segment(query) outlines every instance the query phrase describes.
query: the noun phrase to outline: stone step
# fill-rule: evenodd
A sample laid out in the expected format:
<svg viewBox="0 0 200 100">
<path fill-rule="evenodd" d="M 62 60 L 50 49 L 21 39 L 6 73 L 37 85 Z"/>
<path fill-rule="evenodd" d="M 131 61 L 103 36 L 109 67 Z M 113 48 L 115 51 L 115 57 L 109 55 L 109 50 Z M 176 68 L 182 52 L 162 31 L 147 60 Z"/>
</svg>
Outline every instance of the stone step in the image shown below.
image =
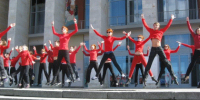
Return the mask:
<svg viewBox="0 0 200 100">
<path fill-rule="evenodd" d="M 97 89 L 77 88 L 31 88 L 27 89 L 9 88 L 0 88 L 0 95 L 5 96 L 11 96 L 30 97 L 50 98 L 76 98 L 95 99 L 199 99 L 200 97 L 200 90 L 195 88 L 191 89 L 192 88 L 180 89 L 127 89 L 129 88 L 125 89 Z"/>
</svg>

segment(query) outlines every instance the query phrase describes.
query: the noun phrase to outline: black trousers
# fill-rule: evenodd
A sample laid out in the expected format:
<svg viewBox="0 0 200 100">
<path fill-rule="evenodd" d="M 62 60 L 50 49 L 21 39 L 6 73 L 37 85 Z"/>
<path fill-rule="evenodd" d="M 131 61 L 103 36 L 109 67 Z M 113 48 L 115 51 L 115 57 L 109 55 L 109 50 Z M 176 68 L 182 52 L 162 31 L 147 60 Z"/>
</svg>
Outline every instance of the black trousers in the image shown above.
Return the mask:
<svg viewBox="0 0 200 100">
<path fill-rule="evenodd" d="M 17 75 L 21 70 L 22 66 L 19 66 L 17 70 L 13 73 L 11 75 L 12 78 L 16 76 L 17 76 Z"/>
<path fill-rule="evenodd" d="M 185 77 L 189 76 L 190 73 L 197 62 L 198 59 L 200 55 L 200 50 L 196 50 L 195 49 L 194 54 L 192 58 L 191 63 L 190 63 L 185 75 Z"/>
<path fill-rule="evenodd" d="M 97 61 L 90 61 L 90 63 L 87 69 L 86 78 L 86 83 L 89 83 L 90 81 L 90 76 L 92 68 L 94 67 L 94 68 L 97 73 L 98 67 L 97 68 L 98 64 Z M 100 83 L 101 81 L 101 75 L 100 73 L 98 77 L 100 78 L 98 78 Z"/>
<path fill-rule="evenodd" d="M 108 58 L 110 58 L 115 66 L 122 75 L 122 71 L 116 60 L 115 56 L 113 52 L 105 52 L 99 66 L 96 76 L 98 76 L 101 70 L 101 69 Z"/>
<path fill-rule="evenodd" d="M 7 73 L 8 76 L 9 74 L 9 67 L 4 67 Z"/>
<path fill-rule="evenodd" d="M 38 84 L 41 84 L 41 78 L 42 70 L 44 70 L 44 73 L 47 80 L 47 82 L 49 82 L 47 70 L 46 63 L 40 63 L 39 71 L 38 80 Z"/>
<path fill-rule="evenodd" d="M 0 67 L 1 77 L 4 76 L 5 76 L 4 65 L 3 58 L 4 57 L 0 56 Z"/>
<path fill-rule="evenodd" d="M 56 76 L 56 70 L 61 70 L 61 68 L 57 67 L 57 60 L 54 60 L 53 67 L 53 77 Z M 61 82 L 60 81 L 60 74 L 58 74 L 56 80 L 57 78 L 57 83 Z M 49 78 L 50 80 L 50 75 Z"/>
<path fill-rule="evenodd" d="M 11 67 L 10 70 L 10 75 L 12 75 L 15 71 L 16 73 L 16 71 L 15 67 Z M 15 82 L 16 84 L 17 82 L 17 75 L 14 76 Z"/>
<path fill-rule="evenodd" d="M 48 74 L 48 78 L 50 81 L 51 71 L 53 71 L 54 67 L 54 63 L 49 63 L 49 64 L 48 68 L 49 66 Z"/>
<path fill-rule="evenodd" d="M 151 50 L 148 61 L 147 65 L 145 69 L 144 75 L 144 79 L 146 79 L 146 78 L 148 74 L 147 74 L 149 71 L 151 67 L 153 61 L 156 55 L 157 54 L 158 54 L 161 61 L 162 63 L 163 61 L 164 66 L 169 67 L 171 67 L 171 63 L 167 60 L 166 56 L 162 48 L 163 47 L 152 47 Z"/>
<path fill-rule="evenodd" d="M 66 65 L 68 64 L 61 64 L 62 72 L 62 84 L 65 84 L 65 76 L 66 74 L 67 78 L 71 80 L 70 68 Z"/>
<path fill-rule="evenodd" d="M 23 84 L 21 83 L 22 81 L 24 76 L 25 83 L 28 84 L 29 84 L 29 66 L 28 65 L 26 66 L 21 66 L 21 68 L 19 69 L 21 69 L 20 73 L 19 84 Z"/>
<path fill-rule="evenodd" d="M 142 73 L 144 73 L 144 69 L 142 63 L 140 64 L 136 64 L 135 77 L 135 84 L 139 83 L 138 82 L 138 73 L 139 69 L 140 69 L 142 76 L 142 78 L 144 78 L 144 74 Z"/>
<path fill-rule="evenodd" d="M 117 82 L 114 72 L 111 62 L 107 63 L 104 64 L 103 73 L 102 81 L 104 81 L 107 69 L 109 69 L 112 75 L 112 78 L 114 82 Z"/>
<path fill-rule="evenodd" d="M 165 67 L 166 67 L 169 72 L 171 76 L 171 77 L 175 77 L 174 70 L 173 72 L 172 66 L 165 66 L 164 63 L 163 62 L 159 63 L 161 64 L 161 67 L 159 75 L 157 81 L 160 81 L 160 77 L 161 79 L 163 72 L 164 74 Z M 171 63 L 170 60 L 169 62 Z"/>
<path fill-rule="evenodd" d="M 30 64 L 29 73 L 29 77 L 30 81 L 29 79 L 31 85 L 32 83 L 33 85 L 34 80 L 32 80 L 32 76 L 34 75 L 33 70 Z"/>
<path fill-rule="evenodd" d="M 74 73 L 75 73 L 76 77 L 76 79 L 80 77 L 79 76 L 78 72 L 76 68 L 76 64 L 75 63 L 71 63 L 72 68 Z"/>
</svg>

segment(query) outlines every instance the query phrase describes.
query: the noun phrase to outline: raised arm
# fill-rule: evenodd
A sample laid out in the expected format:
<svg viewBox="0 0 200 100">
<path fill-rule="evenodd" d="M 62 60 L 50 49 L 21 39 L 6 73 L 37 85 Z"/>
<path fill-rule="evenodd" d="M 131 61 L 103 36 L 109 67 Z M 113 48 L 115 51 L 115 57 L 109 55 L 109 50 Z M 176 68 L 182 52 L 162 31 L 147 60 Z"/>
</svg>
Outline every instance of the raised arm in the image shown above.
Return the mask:
<svg viewBox="0 0 200 100">
<path fill-rule="evenodd" d="M 48 52 L 49 51 L 46 45 L 44 47 L 46 52 Z"/>
<path fill-rule="evenodd" d="M 18 49 L 14 49 L 18 52 L 18 55 L 20 53 Z"/>
<path fill-rule="evenodd" d="M 169 52 L 173 53 L 177 53 L 180 48 L 180 46 L 179 46 L 175 49 L 177 50 L 172 50 Z"/>
<path fill-rule="evenodd" d="M 146 22 L 144 16 L 144 14 L 141 14 L 141 16 L 142 22 L 147 31 L 150 32 L 151 28 L 150 29 Z"/>
<path fill-rule="evenodd" d="M 74 17 L 75 29 L 72 33 L 69 34 L 70 37 L 76 33 L 78 32 L 78 28 L 76 19 Z"/>
<path fill-rule="evenodd" d="M 81 45 L 73 52 L 77 53 L 81 47 Z"/>
<path fill-rule="evenodd" d="M 163 31 L 163 33 L 170 27 L 174 18 L 175 18 L 173 14 L 172 13 L 171 18 L 166 26 L 162 29 L 160 30 Z"/>
<path fill-rule="evenodd" d="M 195 34 L 190 24 L 189 20 L 188 16 L 186 20 L 187 20 L 187 25 L 190 32 L 193 38 L 195 35 Z"/>
<path fill-rule="evenodd" d="M 150 36 L 145 40 L 144 40 L 142 44 L 145 44 L 151 37 Z"/>
<path fill-rule="evenodd" d="M 0 38 L 6 34 L 11 28 L 11 27 L 10 25 L 7 29 L 0 33 Z"/>
<path fill-rule="evenodd" d="M 50 46 L 53 51 L 54 47 L 51 43 L 50 45 Z"/>
<path fill-rule="evenodd" d="M 86 50 L 89 54 L 90 53 L 90 49 L 89 51 L 85 45 L 84 46 L 85 52 Z"/>
<path fill-rule="evenodd" d="M 142 55 L 147 56 L 149 55 L 149 50 L 150 48 L 148 46 L 147 53 Z"/>
<path fill-rule="evenodd" d="M 102 50 L 102 48 L 100 44 L 98 42 L 99 49 L 97 49 L 98 52 Z"/>
<path fill-rule="evenodd" d="M 102 38 L 105 37 L 99 33 L 99 32 L 94 29 L 92 25 L 91 26 L 91 27 L 96 34 L 97 35 Z"/>
<path fill-rule="evenodd" d="M 131 50 L 128 50 L 129 54 L 130 55 L 135 56 L 135 54 L 133 54 L 129 51 Z"/>
<path fill-rule="evenodd" d="M 129 36 L 128 38 L 134 43 L 138 42 L 136 41 L 132 38 Z"/>
<path fill-rule="evenodd" d="M 88 54 L 84 51 L 82 51 L 85 56 L 90 56 L 90 54 Z"/>
<path fill-rule="evenodd" d="M 11 46 L 10 45 L 11 38 L 8 38 L 8 42 L 7 46 L 3 47 L 6 49 L 7 49 Z"/>
<path fill-rule="evenodd" d="M 53 34 L 59 37 L 62 35 L 60 34 L 55 31 L 54 22 L 53 20 L 52 24 L 52 28 Z"/>
</svg>

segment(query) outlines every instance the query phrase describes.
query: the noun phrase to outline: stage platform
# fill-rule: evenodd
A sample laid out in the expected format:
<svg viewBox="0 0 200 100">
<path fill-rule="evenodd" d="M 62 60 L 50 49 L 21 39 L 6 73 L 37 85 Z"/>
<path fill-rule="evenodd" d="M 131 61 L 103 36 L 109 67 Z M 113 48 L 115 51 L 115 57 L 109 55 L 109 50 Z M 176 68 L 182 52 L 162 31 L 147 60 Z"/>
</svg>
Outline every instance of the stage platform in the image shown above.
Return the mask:
<svg viewBox="0 0 200 100">
<path fill-rule="evenodd" d="M 200 97 L 200 89 L 195 88 L 193 89 L 149 89 L 97 89 L 77 88 L 31 88 L 27 89 L 11 88 L 0 88 L 0 99 L 2 96 L 9 97 L 28 97 L 47 98 L 69 98 L 76 99 L 74 98 L 97 99 L 153 99 L 151 100 L 158 99 L 188 99 L 186 100 L 193 99 L 199 99 Z"/>
</svg>

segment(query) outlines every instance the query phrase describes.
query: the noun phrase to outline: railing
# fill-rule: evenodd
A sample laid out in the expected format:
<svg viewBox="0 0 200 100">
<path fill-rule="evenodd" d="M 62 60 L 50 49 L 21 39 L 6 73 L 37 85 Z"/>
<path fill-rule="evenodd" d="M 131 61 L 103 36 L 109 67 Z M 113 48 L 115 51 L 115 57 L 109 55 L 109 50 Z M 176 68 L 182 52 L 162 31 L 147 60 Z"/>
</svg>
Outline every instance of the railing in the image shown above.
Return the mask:
<svg viewBox="0 0 200 100">
<path fill-rule="evenodd" d="M 120 26 L 127 25 L 133 23 L 141 23 L 141 16 L 140 18 L 141 14 L 134 14 L 136 15 L 131 15 L 121 16 L 109 17 L 109 25 L 112 26 Z"/>
<path fill-rule="evenodd" d="M 85 21 L 87 20 L 78 20 L 78 24 L 77 22 L 78 26 L 78 28 L 81 29 L 89 29 L 89 20 Z"/>
<path fill-rule="evenodd" d="M 170 11 L 158 12 L 158 21 L 160 22 L 164 22 L 168 21 L 171 17 L 171 14 L 174 14 L 176 18 L 173 20 L 185 20 L 187 16 L 188 17 L 191 19 L 200 19 L 200 9 L 189 9 L 187 10 L 180 10 Z"/>
</svg>

